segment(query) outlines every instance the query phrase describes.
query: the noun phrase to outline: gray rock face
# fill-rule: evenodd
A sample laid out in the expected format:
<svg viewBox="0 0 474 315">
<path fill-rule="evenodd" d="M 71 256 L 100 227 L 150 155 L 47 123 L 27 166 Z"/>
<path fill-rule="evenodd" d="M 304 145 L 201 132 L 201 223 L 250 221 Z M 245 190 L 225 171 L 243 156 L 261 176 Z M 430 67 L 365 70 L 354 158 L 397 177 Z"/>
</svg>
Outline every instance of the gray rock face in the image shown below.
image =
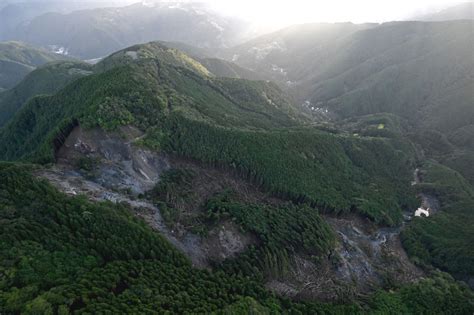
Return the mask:
<svg viewBox="0 0 474 315">
<path fill-rule="evenodd" d="M 57 153 L 57 164 L 51 168 L 38 171 L 38 176 L 45 178 L 60 190 L 69 195 L 84 195 L 89 199 L 95 201 L 110 201 L 114 203 L 126 203 L 136 215 L 142 218 L 154 229 L 159 232 L 171 243 L 191 260 L 194 266 L 208 269 L 210 261 L 221 261 L 227 258 L 232 257 L 246 249 L 248 245 L 255 242 L 251 236 L 241 233 L 236 225 L 231 222 L 223 222 L 212 229 L 207 237 L 201 237 L 187 230 L 177 231 L 169 228 L 164 222 L 158 207 L 148 200 L 140 199 L 140 195 L 153 188 L 160 179 L 161 174 L 170 168 L 170 163 L 164 155 L 136 145 L 143 135 L 140 131 L 132 127 L 122 127 L 118 132 L 110 133 L 99 129 L 85 130 L 78 126 L 73 129 Z"/>
<path fill-rule="evenodd" d="M 354 296 L 364 292 L 368 292 L 381 285 L 388 277 L 399 283 L 405 283 L 414 281 L 423 275 L 423 272 L 410 261 L 401 244 L 399 234 L 401 228 L 381 228 L 372 223 L 354 215 L 343 217 L 324 216 L 338 236 L 338 242 L 327 261 L 316 262 L 302 256 L 294 256 L 294 265 L 291 278 L 284 283 L 294 290 L 280 292 L 281 284 L 275 286 L 269 284 L 270 288 L 282 294 L 287 294 L 310 299 L 336 300 L 341 296 Z"/>
<path fill-rule="evenodd" d="M 134 128 L 130 127 L 124 127 L 117 133 L 107 133 L 100 129 L 96 129 L 85 131 L 80 127 L 76 127 L 71 133 L 57 155 L 59 165 L 69 165 L 73 167 L 79 161 L 86 159 L 91 163 L 93 168 L 88 175 L 93 178 L 93 181 L 107 188 L 115 190 L 125 190 L 134 195 L 142 194 L 153 187 L 159 179 L 161 173 L 165 171 L 169 168 L 169 164 L 165 158 L 152 151 L 142 148 L 133 144 L 143 136 L 141 132 Z"/>
</svg>

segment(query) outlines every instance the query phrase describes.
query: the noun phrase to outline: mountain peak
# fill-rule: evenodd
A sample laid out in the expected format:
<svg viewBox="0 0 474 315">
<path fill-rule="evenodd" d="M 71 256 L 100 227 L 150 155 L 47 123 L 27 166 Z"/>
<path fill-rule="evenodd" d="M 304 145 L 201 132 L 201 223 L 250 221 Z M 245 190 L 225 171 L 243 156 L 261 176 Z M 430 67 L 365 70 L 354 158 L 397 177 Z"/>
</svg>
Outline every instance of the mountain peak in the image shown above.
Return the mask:
<svg viewBox="0 0 474 315">
<path fill-rule="evenodd" d="M 200 62 L 194 59 L 177 49 L 168 47 L 161 42 L 154 41 L 144 44 L 135 45 L 122 50 L 115 53 L 106 58 L 97 65 L 106 69 L 121 63 L 126 64 L 135 63 L 146 60 L 155 60 L 176 66 L 185 68 L 207 77 L 212 75 Z"/>
</svg>

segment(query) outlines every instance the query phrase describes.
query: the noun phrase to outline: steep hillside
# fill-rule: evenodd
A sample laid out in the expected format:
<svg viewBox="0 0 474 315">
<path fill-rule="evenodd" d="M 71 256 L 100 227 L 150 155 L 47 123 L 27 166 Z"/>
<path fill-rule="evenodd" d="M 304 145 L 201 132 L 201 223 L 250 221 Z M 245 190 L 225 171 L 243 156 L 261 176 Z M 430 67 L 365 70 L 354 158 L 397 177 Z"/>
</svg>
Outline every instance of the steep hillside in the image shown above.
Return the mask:
<svg viewBox="0 0 474 315">
<path fill-rule="evenodd" d="M 199 61 L 212 73 L 216 76 L 220 77 L 224 77 L 240 79 L 255 80 L 263 80 L 266 76 L 258 74 L 254 71 L 242 67 L 232 62 L 226 61 L 222 59 L 216 58 L 198 58 Z"/>
<path fill-rule="evenodd" d="M 188 117 L 227 126 L 232 125 L 245 128 L 287 126 L 295 125 L 299 114 L 294 110 L 276 86 L 263 82 L 252 82 L 221 78 L 213 78 L 209 71 L 198 62 L 179 51 L 153 43 L 147 45 L 135 46 L 112 55 L 93 67 L 96 74 L 76 82 L 52 97 L 44 97 L 33 99 L 23 110 L 35 111 L 42 109 L 51 112 L 56 111 L 54 115 L 49 117 L 46 126 L 35 124 L 35 129 L 27 137 L 37 136 L 36 132 L 47 133 L 64 118 L 84 116 L 85 123 L 98 124 L 102 127 L 111 129 L 118 125 L 134 122 L 144 129 L 154 125 L 172 111 Z M 18 157 L 36 148 L 17 147 L 17 153 L 10 157 Z M 69 105 L 63 106 L 66 97 Z M 46 106 L 39 106 L 44 99 Z M 102 118 L 102 113 L 110 116 Z M 240 119 L 243 114 L 247 120 Z M 40 138 L 34 142 L 45 140 Z M 94 114 L 100 109 L 99 115 Z M 24 114 L 14 119 L 20 119 Z"/>
<path fill-rule="evenodd" d="M 69 83 L 83 76 L 91 74 L 90 65 L 80 62 L 64 61 L 66 62 L 58 62 L 43 66 L 35 70 L 26 76 L 18 85 L 11 89 L 0 94 L 0 127 L 2 127 L 21 107 L 29 98 L 42 94 L 52 94 L 64 87 Z"/>
<path fill-rule="evenodd" d="M 36 48 L 26 44 L 18 42 L 0 42 L 0 91 L 11 88 L 24 78 L 29 72 L 33 71 L 36 67 L 52 61 L 65 59 L 66 58 L 52 53 L 45 50 Z"/>
<path fill-rule="evenodd" d="M 216 58 L 219 50 L 215 50 L 197 47 L 179 42 L 169 42 L 161 41 L 159 42 L 168 47 L 177 49 L 197 60 L 207 68 L 213 75 L 220 77 L 239 78 L 251 80 L 261 80 L 265 79 L 265 76 L 246 68 L 240 66 L 233 62 L 224 59 Z"/>
<path fill-rule="evenodd" d="M 308 118 L 294 109 L 278 88 L 273 84 L 262 81 L 250 81 L 212 77 L 201 64 L 176 50 L 166 48 L 156 43 L 142 46 L 135 46 L 115 54 L 95 66 L 95 74 L 75 82 L 53 96 L 34 98 L 15 116 L 11 123 L 0 135 L 0 146 L 3 159 L 33 158 L 40 161 L 54 160 L 54 143 L 61 144 L 61 134 L 68 131 L 72 122 L 78 120 L 83 125 L 113 129 L 121 125 L 134 125 L 147 132 L 144 140 L 147 145 L 216 165 L 234 168 L 244 176 L 258 183 L 273 193 L 301 202 L 306 201 L 332 211 L 349 211 L 354 208 L 377 221 L 393 224 L 401 221 L 401 209 L 415 204 L 407 184 L 411 179 L 410 163 L 414 161 L 413 147 L 399 137 L 362 138 L 343 133 L 334 134 L 303 126 L 309 122 Z M 377 194 L 370 186 L 379 188 Z"/>
<path fill-rule="evenodd" d="M 35 170 L 31 166 L 2 163 L 0 167 L 0 254 L 2 258 L 0 265 L 5 274 L 0 285 L 0 308 L 7 313 L 46 314 L 78 312 L 99 313 L 148 313 L 243 314 L 253 311 L 257 313 L 270 313 L 380 314 L 389 311 L 397 313 L 443 313 L 470 314 L 473 310 L 472 304 L 473 294 L 444 275 L 436 275 L 431 279 L 425 279 L 390 292 L 379 291 L 360 305 L 350 302 L 340 305 L 292 301 L 275 297 L 256 280 L 239 274 L 229 274 L 219 270 L 211 271 L 192 268 L 188 260 L 161 236 L 142 221 L 131 214 L 129 205 L 108 202 L 92 203 L 81 197 L 70 197 L 59 192 L 43 180 L 39 180 L 30 174 Z M 436 299 L 437 303 L 425 303 Z"/>
<path fill-rule="evenodd" d="M 329 108 L 346 117 L 379 112 L 390 112 L 406 118 L 415 126 L 426 129 L 432 128 L 444 131 L 457 129 L 471 123 L 474 116 L 472 104 L 472 89 L 474 85 L 474 61 L 472 57 L 472 47 L 474 47 L 473 22 L 467 21 L 436 23 L 419 23 L 413 22 L 384 24 L 377 28 L 355 34 L 349 46 L 337 56 L 333 63 L 321 76 L 312 78 L 305 84 L 312 103 Z M 449 115 L 450 119 L 444 119 Z"/>
</svg>

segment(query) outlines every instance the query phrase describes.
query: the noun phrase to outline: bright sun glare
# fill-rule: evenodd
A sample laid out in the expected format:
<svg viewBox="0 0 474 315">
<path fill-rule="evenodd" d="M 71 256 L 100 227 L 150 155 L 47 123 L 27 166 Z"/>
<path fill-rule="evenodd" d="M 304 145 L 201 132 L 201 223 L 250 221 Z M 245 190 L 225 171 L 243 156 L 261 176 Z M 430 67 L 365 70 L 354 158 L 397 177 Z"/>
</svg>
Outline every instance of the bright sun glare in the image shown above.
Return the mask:
<svg viewBox="0 0 474 315">
<path fill-rule="evenodd" d="M 379 0 L 332 0 L 328 1 L 312 0 L 293 0 L 289 1 L 267 0 L 209 0 L 208 2 L 217 9 L 227 14 L 239 16 L 253 21 L 257 20 L 263 24 L 284 25 L 297 23 L 316 22 L 337 22 L 350 21 L 355 23 L 370 22 L 382 22 L 392 20 L 408 19 L 416 14 L 422 14 L 426 12 L 436 10 L 448 5 L 463 2 L 458 0 L 399 0 L 395 1 Z"/>
</svg>

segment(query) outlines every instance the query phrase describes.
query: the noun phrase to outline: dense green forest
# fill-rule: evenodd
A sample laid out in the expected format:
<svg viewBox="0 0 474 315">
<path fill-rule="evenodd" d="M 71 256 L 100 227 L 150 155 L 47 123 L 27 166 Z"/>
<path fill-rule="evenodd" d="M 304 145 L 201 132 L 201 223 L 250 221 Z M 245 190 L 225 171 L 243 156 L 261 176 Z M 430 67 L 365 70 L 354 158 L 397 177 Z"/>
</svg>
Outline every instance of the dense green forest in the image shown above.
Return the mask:
<svg viewBox="0 0 474 315">
<path fill-rule="evenodd" d="M 473 188 L 462 175 L 433 161 L 423 166 L 423 184 L 412 187 L 413 171 L 423 154 L 440 156 L 445 147 L 432 133 L 413 133 L 405 120 L 392 114 L 369 115 L 326 124 L 315 124 L 308 115 L 294 107 L 290 99 L 274 83 L 216 77 L 201 64 L 185 54 L 157 43 L 132 47 L 116 53 L 94 66 L 57 64 L 60 70 L 83 69 L 53 86 L 31 87 L 32 94 L 58 91 L 53 95 L 36 96 L 26 101 L 0 131 L 0 159 L 12 161 L 0 164 L 1 265 L 0 282 L 0 309 L 12 314 L 123 313 L 240 313 L 303 314 L 314 313 L 471 314 L 474 310 L 473 292 L 448 275 L 434 270 L 432 265 L 463 279 L 473 275 L 472 230 L 467 222 L 472 222 Z M 145 133 L 136 144 L 168 155 L 192 160 L 212 168 L 222 170 L 254 184 L 256 188 L 282 201 L 279 205 L 243 202 L 231 191 L 220 192 L 200 204 L 200 220 L 209 226 L 228 218 L 258 238 L 258 242 L 236 258 L 213 266 L 213 271 L 194 269 L 186 257 L 131 212 L 127 204 L 89 202 L 85 197 L 68 197 L 33 175 L 36 166 L 19 162 L 46 164 L 55 162 L 55 154 L 73 127 L 79 125 L 85 129 L 98 127 L 111 132 L 130 124 Z M 264 279 L 271 274 L 285 274 L 291 253 L 300 253 L 316 260 L 325 255 L 335 246 L 337 237 L 321 215 L 356 213 L 376 224 L 394 226 L 402 224 L 402 210 L 414 210 L 419 204 L 415 194 L 420 191 L 432 193 L 440 199 L 442 211 L 431 218 L 415 218 L 403 233 L 403 243 L 413 260 L 426 271 L 426 277 L 410 284 L 390 287 L 340 305 L 293 301 L 276 296 L 264 288 Z M 172 225 L 176 219 L 176 198 L 186 199 L 186 184 L 194 174 L 178 171 L 164 174 L 162 181 L 147 195 L 161 207 L 166 224 Z M 35 73 L 48 75 L 54 68 L 44 67 Z M 421 141 L 432 136 L 431 146 L 420 146 Z M 452 158 L 453 163 L 462 164 L 462 160 Z M 27 99 L 15 99 L 18 105 Z"/>
<path fill-rule="evenodd" d="M 382 312 L 414 314 L 426 313 L 469 314 L 474 310 L 472 293 L 466 288 L 455 283 L 449 277 L 441 275 L 389 292 L 380 291 L 361 304 L 336 305 L 309 303 L 297 303 L 275 297 L 263 288 L 256 279 L 237 274 L 232 275 L 221 271 L 211 272 L 192 268 L 186 258 L 143 222 L 132 215 L 125 205 L 105 203 L 90 203 L 83 197 L 68 197 L 57 191 L 44 181 L 32 177 L 33 166 L 3 163 L 0 166 L 0 244 L 2 277 L 0 283 L 0 308 L 6 313 L 40 314 L 97 313 L 203 313 L 246 314 L 251 310 L 260 313 L 280 313 L 301 314 L 316 313 L 337 314 L 378 313 Z"/>
<path fill-rule="evenodd" d="M 410 159 L 412 153 L 408 144 L 400 143 L 393 139 L 373 138 L 366 139 L 344 135 L 335 135 L 308 128 L 299 128 L 253 132 L 213 127 L 205 123 L 189 121 L 177 116 L 170 128 L 170 139 L 162 145 L 169 151 L 214 165 L 229 167 L 276 195 L 298 202 L 309 202 L 325 211 L 349 211 L 354 208 L 378 222 L 392 225 L 401 221 L 401 209 L 416 206 L 416 201 L 407 184 L 411 180 Z"/>
<path fill-rule="evenodd" d="M 40 67 L 29 74 L 15 87 L 0 94 L 0 128 L 14 116 L 14 115 L 29 98 L 42 94 L 54 94 L 71 82 L 78 78 L 91 74 L 90 70 L 90 65 L 81 62 L 66 61 L 51 63 L 45 66 Z"/>
</svg>

